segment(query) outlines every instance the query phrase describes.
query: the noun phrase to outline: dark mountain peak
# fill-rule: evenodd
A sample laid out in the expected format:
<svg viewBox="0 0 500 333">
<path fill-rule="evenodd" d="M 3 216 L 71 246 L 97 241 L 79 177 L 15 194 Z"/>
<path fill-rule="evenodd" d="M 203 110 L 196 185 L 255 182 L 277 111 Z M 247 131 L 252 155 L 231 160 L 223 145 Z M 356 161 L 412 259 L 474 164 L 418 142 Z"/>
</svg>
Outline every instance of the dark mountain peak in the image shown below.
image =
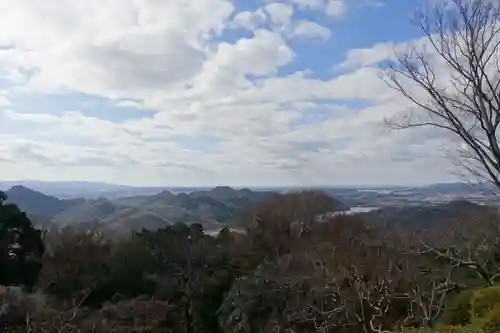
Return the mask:
<svg viewBox="0 0 500 333">
<path fill-rule="evenodd" d="M 24 190 L 26 190 L 33 191 L 28 188 L 22 185 L 15 185 L 11 187 L 8 191 Z"/>
<path fill-rule="evenodd" d="M 227 200 L 229 199 L 238 197 L 238 191 L 237 191 L 230 187 L 226 186 L 218 186 L 209 190 L 205 190 L 197 191 L 190 193 L 189 195 L 194 198 L 205 197 L 209 197 L 218 200 Z"/>
<path fill-rule="evenodd" d="M 175 198 L 175 194 L 167 190 L 163 190 L 157 194 L 153 196 L 152 196 L 154 200 L 165 200 L 165 199 L 169 200 Z"/>
<path fill-rule="evenodd" d="M 16 185 L 6 191 L 7 197 L 7 202 L 17 205 L 21 210 L 32 216 L 37 216 L 41 218 L 46 218 L 51 217 L 67 208 L 75 202 L 71 201 L 67 201 L 35 191 L 22 185 Z"/>
<path fill-rule="evenodd" d="M 231 187 L 227 186 L 218 186 L 214 187 L 211 191 L 213 192 L 224 191 L 234 191 L 232 192 L 236 191 Z"/>
<path fill-rule="evenodd" d="M 184 199 L 185 198 L 191 198 L 189 197 L 191 196 L 186 193 L 183 192 L 179 193 L 175 196 L 178 198 Z"/>
<path fill-rule="evenodd" d="M 228 195 L 233 196 L 237 195 L 237 191 L 234 189 L 230 187 L 226 186 L 218 186 L 209 191 L 209 192 L 215 195 Z"/>
<path fill-rule="evenodd" d="M 20 199 L 31 199 L 29 198 L 36 199 L 44 199 L 54 201 L 61 201 L 61 200 L 55 197 L 49 196 L 40 192 L 31 189 L 21 185 L 15 185 L 5 192 L 8 196 L 8 200 L 12 202 L 13 200 Z"/>
</svg>

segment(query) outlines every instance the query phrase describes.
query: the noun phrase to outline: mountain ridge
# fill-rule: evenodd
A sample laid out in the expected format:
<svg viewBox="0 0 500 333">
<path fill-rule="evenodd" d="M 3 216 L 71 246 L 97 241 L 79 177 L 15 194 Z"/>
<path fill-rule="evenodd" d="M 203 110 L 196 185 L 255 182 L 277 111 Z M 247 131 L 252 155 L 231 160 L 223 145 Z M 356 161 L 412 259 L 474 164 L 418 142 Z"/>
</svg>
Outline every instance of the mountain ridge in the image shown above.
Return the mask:
<svg viewBox="0 0 500 333">
<path fill-rule="evenodd" d="M 207 229 L 214 229 L 223 226 L 237 224 L 240 216 L 265 198 L 281 195 L 277 192 L 267 191 L 253 191 L 249 189 L 238 190 L 225 186 L 216 187 L 212 189 L 196 191 L 189 193 L 173 193 L 167 190 L 151 195 L 130 196 L 116 199 L 101 198 L 93 199 L 78 198 L 72 199 L 62 199 L 33 190 L 23 186 L 17 185 L 6 191 L 9 202 L 17 205 L 31 217 L 36 224 L 62 227 L 70 225 L 86 226 L 93 223 L 98 223 L 102 226 L 115 230 L 125 229 L 130 230 L 135 230 L 144 228 L 156 229 L 177 223 L 183 223 L 187 224 L 200 223 Z M 345 205 L 337 200 L 339 209 L 345 209 Z"/>
<path fill-rule="evenodd" d="M 455 200 L 445 203 L 423 204 L 419 206 L 410 206 L 388 207 L 383 208 L 369 212 L 359 214 L 359 216 L 369 222 L 382 223 L 396 230 L 411 230 L 415 231 L 430 230 L 435 230 L 441 228 L 452 228 L 457 227 L 460 223 L 476 219 L 481 220 L 493 219 L 497 217 L 497 212 L 494 207 L 475 203 L 464 199 L 459 200 Z"/>
<path fill-rule="evenodd" d="M 0 180 L 0 190 L 6 191 L 16 185 L 21 185 L 30 189 L 41 192 L 47 195 L 55 196 L 59 198 L 91 198 L 106 197 L 109 199 L 114 199 L 129 196 L 157 194 L 165 190 L 175 193 L 184 192 L 188 193 L 193 192 L 207 191 L 216 187 L 229 187 L 235 189 L 245 190 L 245 186 L 176 186 L 158 185 L 153 186 L 143 185 L 129 185 L 95 181 L 47 181 L 28 179 L 22 180 Z M 390 185 L 368 186 L 354 185 L 350 186 L 342 185 L 304 186 L 246 186 L 247 188 L 254 192 L 267 191 L 281 192 L 288 191 L 295 191 L 307 188 L 322 191 L 333 190 L 333 191 L 370 189 L 368 190 L 384 190 L 413 189 L 434 191 L 440 190 L 472 188 L 492 191 L 492 186 L 486 183 L 471 184 L 466 182 L 457 181 L 420 185 Z"/>
</svg>

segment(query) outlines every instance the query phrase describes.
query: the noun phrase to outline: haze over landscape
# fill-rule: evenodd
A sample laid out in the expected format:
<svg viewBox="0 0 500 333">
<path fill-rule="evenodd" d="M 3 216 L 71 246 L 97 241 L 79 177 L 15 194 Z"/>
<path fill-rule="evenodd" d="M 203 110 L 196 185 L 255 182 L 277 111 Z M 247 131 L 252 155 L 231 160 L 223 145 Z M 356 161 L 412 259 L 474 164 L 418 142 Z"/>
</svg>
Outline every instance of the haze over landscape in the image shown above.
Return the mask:
<svg viewBox="0 0 500 333">
<path fill-rule="evenodd" d="M 90 0 L 36 2 L 26 1 L 0 2 L 0 148 L 2 179 L 87 180 L 122 184 L 176 186 L 320 186 L 415 185 L 457 180 L 452 163 L 444 155 L 455 145 L 445 133 L 429 129 L 390 131 L 383 124 L 383 118 L 405 113 L 412 105 L 380 80 L 380 67 L 398 50 L 423 43 L 422 32 L 409 21 L 421 3 L 413 0 L 303 0 L 281 1 L 240 0 L 162 1 L 98 1 Z"/>
</svg>

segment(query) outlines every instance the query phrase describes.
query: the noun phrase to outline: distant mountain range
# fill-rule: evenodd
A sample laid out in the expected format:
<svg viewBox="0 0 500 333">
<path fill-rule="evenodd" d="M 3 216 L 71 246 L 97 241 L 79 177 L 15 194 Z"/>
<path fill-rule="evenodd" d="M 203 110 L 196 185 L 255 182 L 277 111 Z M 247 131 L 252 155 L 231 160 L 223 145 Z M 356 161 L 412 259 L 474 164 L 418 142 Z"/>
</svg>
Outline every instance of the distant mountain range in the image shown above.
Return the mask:
<svg viewBox="0 0 500 333">
<path fill-rule="evenodd" d="M 269 197 L 298 189 L 257 190 L 253 189 L 235 189 L 224 186 L 212 188 L 173 188 L 167 189 L 160 187 L 134 187 L 99 183 L 77 182 L 50 182 L 26 181 L 8 188 L 13 183 L 0 181 L 0 189 L 6 190 L 9 202 L 16 204 L 39 226 L 47 226 L 86 225 L 97 222 L 109 229 L 120 230 L 155 229 L 176 223 L 202 223 L 207 230 L 215 230 L 221 227 L 237 225 L 241 215 L 259 202 Z M 323 188 L 324 192 L 337 199 L 340 207 L 374 207 L 379 209 L 362 215 L 373 221 L 384 221 L 394 226 L 414 229 L 431 228 L 441 223 L 448 223 L 467 216 L 475 216 L 492 213 L 492 209 L 486 206 L 473 203 L 489 203 L 496 202 L 496 197 L 490 195 L 495 189 L 490 186 L 481 184 L 473 186 L 462 183 L 448 183 L 414 188 L 361 189 Z"/>
<path fill-rule="evenodd" d="M 236 190 L 229 187 L 217 187 L 208 190 L 194 191 L 190 193 L 174 193 L 165 190 L 153 195 L 138 195 L 112 199 L 105 198 L 89 199 L 82 198 L 68 199 L 62 199 L 33 190 L 23 186 L 18 185 L 7 190 L 8 202 L 18 205 L 37 224 L 41 226 L 56 226 L 79 225 L 84 226 L 97 222 L 106 229 L 123 231 L 124 230 L 156 229 L 180 222 L 188 224 L 201 223 L 207 230 L 220 228 L 224 226 L 237 224 L 239 218 L 256 204 L 269 197 L 279 195 L 279 193 L 270 191 L 254 191 L 247 189 Z M 339 202 L 339 207 L 346 207 Z"/>
<path fill-rule="evenodd" d="M 211 187 L 135 186 L 113 184 L 102 182 L 70 181 L 46 181 L 30 180 L 4 181 L 0 180 L 0 189 L 5 191 L 15 186 L 21 186 L 52 196 L 60 198 L 89 198 L 96 199 L 102 197 L 110 199 L 114 199 L 126 196 L 153 195 L 165 190 L 174 193 L 187 193 L 205 191 L 209 191 Z M 486 184 L 480 184 L 472 185 L 467 183 L 458 182 L 442 183 L 418 187 L 399 186 L 373 187 L 338 187 L 332 186 L 312 188 L 326 192 L 331 194 L 335 197 L 345 195 L 349 197 L 354 193 L 374 193 L 410 191 L 414 191 L 420 193 L 447 193 L 484 192 L 491 193 L 496 190 L 492 185 Z M 304 188 L 270 187 L 251 187 L 250 190 L 259 192 L 264 191 L 283 192 L 300 190 Z"/>
<path fill-rule="evenodd" d="M 119 185 L 100 182 L 70 181 L 62 181 L 58 182 L 31 180 L 22 180 L 18 181 L 0 181 L 0 189 L 5 191 L 15 186 L 22 186 L 32 190 L 44 193 L 44 194 L 61 198 L 97 198 L 101 197 L 112 198 L 120 197 L 129 195 L 150 194 L 154 194 L 170 188 L 157 186 L 156 187 Z M 176 191 L 175 187 L 170 190 Z M 187 192 L 192 189 L 186 188 Z"/>
</svg>

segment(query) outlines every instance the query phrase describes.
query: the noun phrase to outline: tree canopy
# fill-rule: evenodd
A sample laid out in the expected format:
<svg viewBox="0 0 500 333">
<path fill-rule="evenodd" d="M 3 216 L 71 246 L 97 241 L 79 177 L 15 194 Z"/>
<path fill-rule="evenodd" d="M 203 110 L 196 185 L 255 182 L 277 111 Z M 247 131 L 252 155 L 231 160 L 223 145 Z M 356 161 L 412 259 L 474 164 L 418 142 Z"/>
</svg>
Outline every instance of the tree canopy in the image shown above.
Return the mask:
<svg viewBox="0 0 500 333">
<path fill-rule="evenodd" d="M 5 203 L 6 195 L 2 192 L 0 195 L 0 285 L 8 285 L 23 286 L 30 289 L 36 284 L 38 274 L 41 268 L 41 261 L 44 251 L 44 246 L 41 231 L 34 228 L 32 223 L 25 213 L 21 212 L 17 206 Z"/>
</svg>

